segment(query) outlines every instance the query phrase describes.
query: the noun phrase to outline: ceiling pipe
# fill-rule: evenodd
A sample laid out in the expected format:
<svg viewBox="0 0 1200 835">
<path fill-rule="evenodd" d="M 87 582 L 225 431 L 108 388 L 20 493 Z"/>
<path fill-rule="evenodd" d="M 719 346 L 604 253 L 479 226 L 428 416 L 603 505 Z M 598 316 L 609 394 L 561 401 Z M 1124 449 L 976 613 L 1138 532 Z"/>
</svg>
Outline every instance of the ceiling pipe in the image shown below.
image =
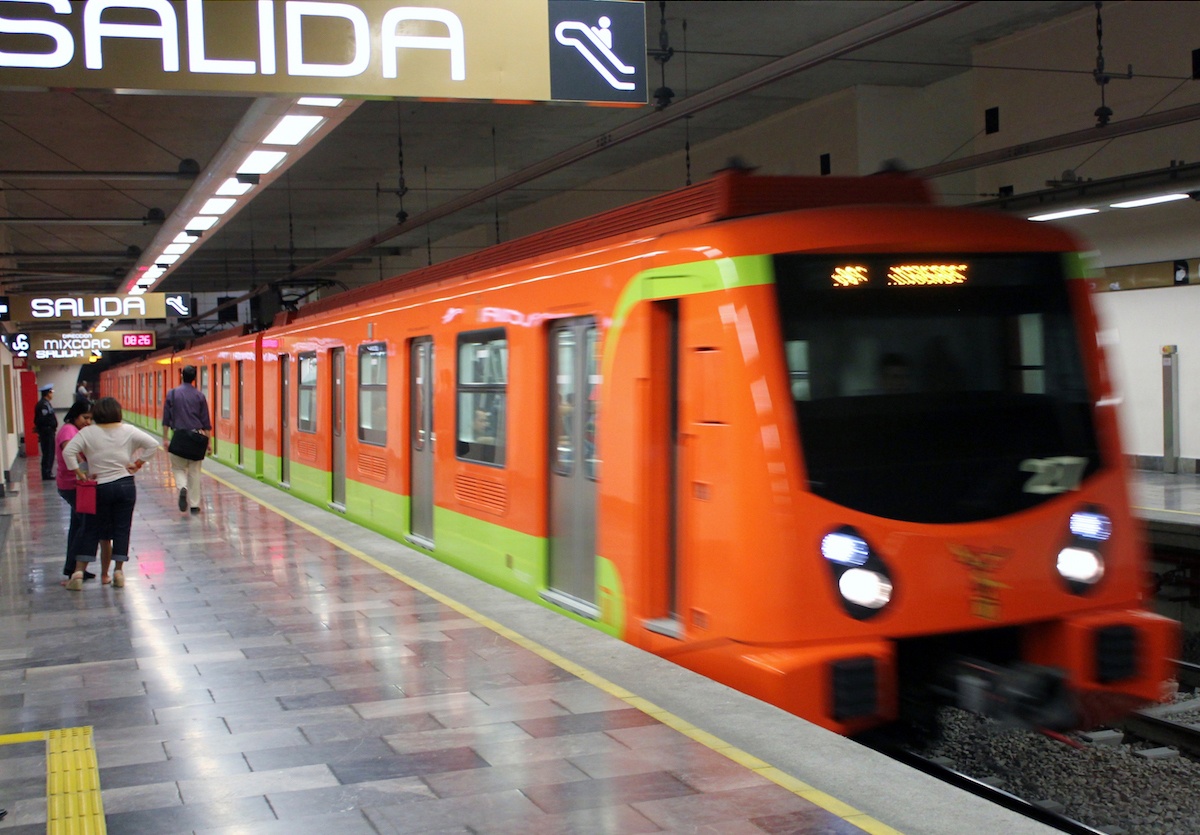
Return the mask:
<svg viewBox="0 0 1200 835">
<path fill-rule="evenodd" d="M 296 278 L 339 262 L 404 233 L 450 215 L 620 144 L 799 72 L 830 61 L 973 5 L 973 0 L 962 2 L 936 2 L 932 0 L 919 0 L 801 50 L 636 119 L 602 135 L 586 141 L 391 227 L 324 259 L 297 269 L 289 278 Z"/>
<path fill-rule="evenodd" d="M 33 218 L 0 217 L 0 225 L 91 226 L 134 226 L 159 225 L 165 222 L 161 212 L 156 216 L 153 212 L 142 218 L 67 218 L 55 217 Z"/>
<path fill-rule="evenodd" d="M 0 170 L 0 180 L 6 181 L 25 180 L 78 180 L 121 181 L 192 181 L 199 175 L 197 171 L 154 172 L 148 171 L 141 172 L 133 171 L 40 171 Z"/>
<path fill-rule="evenodd" d="M 1200 119 L 1200 103 L 1122 121 L 1110 123 L 1103 127 L 1090 127 L 1082 130 L 1006 147 L 914 170 L 913 175 L 928 178 L 938 177 L 1050 152 L 1113 139 L 1124 136 L 1186 123 Z"/>
</svg>

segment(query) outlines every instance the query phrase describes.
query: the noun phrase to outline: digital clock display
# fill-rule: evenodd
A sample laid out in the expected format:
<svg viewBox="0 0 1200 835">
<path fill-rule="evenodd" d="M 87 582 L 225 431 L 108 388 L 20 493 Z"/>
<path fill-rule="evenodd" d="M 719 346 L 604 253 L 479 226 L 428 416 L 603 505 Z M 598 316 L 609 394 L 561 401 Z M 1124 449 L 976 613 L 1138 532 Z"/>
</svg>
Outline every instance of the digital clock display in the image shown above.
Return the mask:
<svg viewBox="0 0 1200 835">
<path fill-rule="evenodd" d="M 122 334 L 122 346 L 125 348 L 155 348 L 155 333 L 131 332 L 126 332 Z"/>
</svg>

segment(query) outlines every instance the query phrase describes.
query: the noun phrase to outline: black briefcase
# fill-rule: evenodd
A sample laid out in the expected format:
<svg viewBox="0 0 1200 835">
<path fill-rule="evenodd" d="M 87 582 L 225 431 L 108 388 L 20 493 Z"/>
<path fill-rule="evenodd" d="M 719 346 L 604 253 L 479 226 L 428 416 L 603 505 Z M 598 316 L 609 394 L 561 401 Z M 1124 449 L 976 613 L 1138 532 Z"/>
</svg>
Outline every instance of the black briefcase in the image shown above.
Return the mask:
<svg viewBox="0 0 1200 835">
<path fill-rule="evenodd" d="M 194 430 L 178 429 L 173 432 L 168 448 L 170 453 L 189 460 L 202 460 L 207 454 L 209 439 L 204 433 Z"/>
</svg>

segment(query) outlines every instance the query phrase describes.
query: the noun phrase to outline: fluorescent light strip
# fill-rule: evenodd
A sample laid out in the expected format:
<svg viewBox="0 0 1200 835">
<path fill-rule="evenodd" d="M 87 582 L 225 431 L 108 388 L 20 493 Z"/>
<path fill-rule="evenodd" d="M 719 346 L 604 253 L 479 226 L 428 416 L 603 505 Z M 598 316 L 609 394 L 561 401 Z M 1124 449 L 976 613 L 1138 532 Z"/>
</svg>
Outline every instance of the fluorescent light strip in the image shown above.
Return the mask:
<svg viewBox="0 0 1200 835">
<path fill-rule="evenodd" d="M 210 229 L 219 222 L 219 218 L 210 216 L 196 216 L 191 219 L 186 226 L 188 230 L 204 231 Z"/>
<path fill-rule="evenodd" d="M 252 184 L 239 182 L 236 178 L 227 178 L 222 185 L 214 192 L 218 195 L 234 197 L 243 195 L 250 190 L 253 186 Z"/>
<path fill-rule="evenodd" d="M 177 254 L 165 254 L 165 253 L 156 258 L 156 264 L 164 264 L 169 265 L 174 263 L 181 257 Z"/>
<path fill-rule="evenodd" d="M 237 201 L 232 198 L 227 198 L 223 197 L 219 198 L 214 197 L 207 200 L 200 210 L 201 214 L 206 215 L 219 215 L 223 214 L 235 205 Z"/>
<path fill-rule="evenodd" d="M 1109 204 L 1113 208 L 1133 208 L 1186 199 L 1190 196 L 1184 193 L 1172 193 L 1115 203 Z"/>
<path fill-rule="evenodd" d="M 1099 209 L 1089 208 L 1081 208 L 1028 217 L 1029 221 L 1049 221 L 1091 214 L 1098 213 Z"/>
<path fill-rule="evenodd" d="M 265 174 L 277 167 L 287 156 L 286 152 L 280 151 L 255 150 L 248 155 L 241 166 L 237 169 L 237 173 L 248 174 Z"/>
<path fill-rule="evenodd" d="M 288 114 L 284 116 L 262 141 L 267 145 L 281 145 L 294 146 L 299 144 L 325 120 L 324 116 Z"/>
<path fill-rule="evenodd" d="M 167 254 L 182 254 L 190 248 L 190 244 L 182 243 L 172 243 L 164 248 L 163 252 Z"/>
<path fill-rule="evenodd" d="M 300 105 L 320 107 L 335 107 L 342 104 L 343 98 L 329 97 L 305 96 L 298 99 L 296 104 Z"/>
<path fill-rule="evenodd" d="M 175 244 L 192 244 L 199 240 L 198 236 L 189 234 L 185 231 L 177 235 L 173 240 Z"/>
</svg>

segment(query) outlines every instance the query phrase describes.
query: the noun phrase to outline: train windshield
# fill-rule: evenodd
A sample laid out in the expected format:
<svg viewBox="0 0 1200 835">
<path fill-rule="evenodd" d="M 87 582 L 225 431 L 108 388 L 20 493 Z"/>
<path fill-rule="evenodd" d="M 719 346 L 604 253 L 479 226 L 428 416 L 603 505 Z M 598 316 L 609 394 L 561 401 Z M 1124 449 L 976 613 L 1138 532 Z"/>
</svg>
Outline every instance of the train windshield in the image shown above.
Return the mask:
<svg viewBox="0 0 1200 835">
<path fill-rule="evenodd" d="M 776 284 L 792 392 L 811 491 L 841 505 L 883 517 L 925 523 L 965 522 L 993 518 L 1025 509 L 1072 489 L 1100 465 L 1087 381 L 1059 255 L 923 255 L 784 255 L 775 257 Z"/>
</svg>

